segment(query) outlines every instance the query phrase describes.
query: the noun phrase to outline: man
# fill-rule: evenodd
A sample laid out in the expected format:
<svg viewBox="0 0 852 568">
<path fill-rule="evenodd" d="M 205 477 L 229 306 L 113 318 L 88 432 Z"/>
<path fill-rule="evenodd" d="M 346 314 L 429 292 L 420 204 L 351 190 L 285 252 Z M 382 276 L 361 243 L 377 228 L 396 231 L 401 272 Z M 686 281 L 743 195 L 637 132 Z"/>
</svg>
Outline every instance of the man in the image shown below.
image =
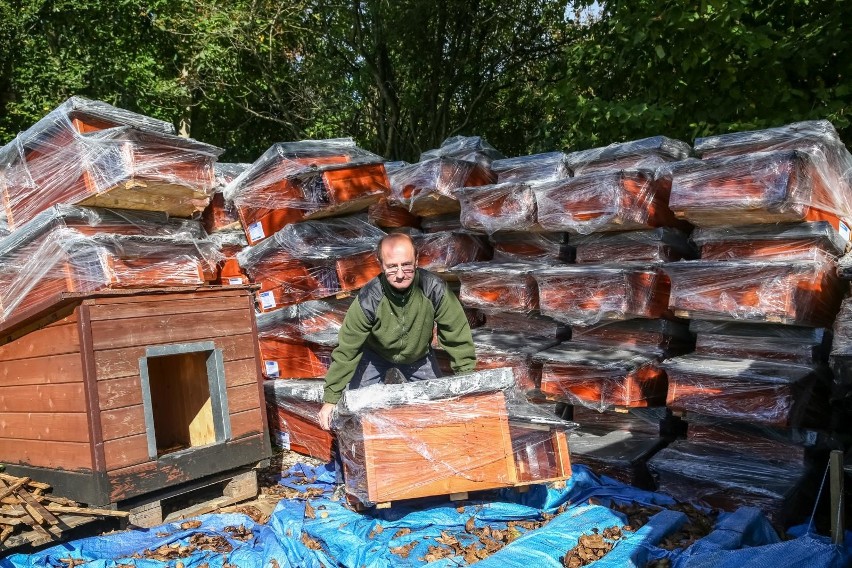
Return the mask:
<svg viewBox="0 0 852 568">
<path fill-rule="evenodd" d="M 458 298 L 449 290 L 445 282 L 433 274 L 416 266 L 416 251 L 412 240 L 407 234 L 393 233 L 382 238 L 376 251 L 383 272 L 363 287 L 347 312 L 339 334 L 339 343 L 332 354 L 332 362 L 325 378 L 324 403 L 318 415 L 321 427 L 329 431 L 332 412 L 347 386 L 351 389 L 380 383 L 389 369 L 397 368 L 407 380 L 425 380 L 441 376 L 431 347 L 433 325 L 437 325 L 438 339 L 451 358 L 451 366 L 455 373 L 473 371 L 476 362 L 474 346 L 469 325 Z"/>
</svg>

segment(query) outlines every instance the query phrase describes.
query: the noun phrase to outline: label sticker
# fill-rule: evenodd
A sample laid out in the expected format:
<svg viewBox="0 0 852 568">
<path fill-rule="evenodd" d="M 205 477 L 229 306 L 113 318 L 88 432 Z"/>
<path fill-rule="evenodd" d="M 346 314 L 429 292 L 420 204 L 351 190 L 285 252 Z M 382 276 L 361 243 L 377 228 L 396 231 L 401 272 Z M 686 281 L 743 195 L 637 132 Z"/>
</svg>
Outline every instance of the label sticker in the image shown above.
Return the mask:
<svg viewBox="0 0 852 568">
<path fill-rule="evenodd" d="M 271 378 L 279 378 L 279 364 L 275 361 L 264 361 L 266 373 L 266 375 Z"/>
<path fill-rule="evenodd" d="M 276 302 L 272 291 L 266 291 L 259 294 L 261 305 L 264 309 L 270 309 L 276 307 Z"/>
<path fill-rule="evenodd" d="M 850 241 L 850 233 L 852 233 L 849 226 L 841 220 L 839 223 L 839 233 L 841 237 L 845 240 Z"/>
<path fill-rule="evenodd" d="M 261 222 L 257 221 L 249 225 L 248 230 L 249 236 L 251 240 L 256 242 L 265 238 L 265 233 L 262 226 Z"/>
<path fill-rule="evenodd" d="M 275 430 L 277 431 L 273 431 L 275 436 L 277 445 L 281 448 L 285 450 L 290 450 L 290 433 L 283 431 L 279 431 Z"/>
<path fill-rule="evenodd" d="M 231 285 L 240 285 L 243 283 L 242 278 L 237 278 L 232 277 L 228 278 L 228 284 Z"/>
</svg>

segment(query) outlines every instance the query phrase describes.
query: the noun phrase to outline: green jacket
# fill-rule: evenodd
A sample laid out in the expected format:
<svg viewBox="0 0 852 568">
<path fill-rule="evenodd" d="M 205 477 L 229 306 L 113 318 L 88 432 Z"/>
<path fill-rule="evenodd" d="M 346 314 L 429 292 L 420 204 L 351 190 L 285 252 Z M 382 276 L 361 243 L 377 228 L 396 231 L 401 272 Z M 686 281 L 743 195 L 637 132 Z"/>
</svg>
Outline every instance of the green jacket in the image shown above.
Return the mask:
<svg viewBox="0 0 852 568">
<path fill-rule="evenodd" d="M 469 324 L 458 299 L 440 278 L 422 269 L 417 269 L 412 285 L 401 294 L 389 285 L 383 273 L 363 287 L 348 310 L 339 333 L 339 343 L 332 353 L 332 362 L 325 377 L 324 402 L 336 404 L 353 376 L 362 356 L 362 348 L 366 346 L 391 363 L 410 364 L 427 356 L 433 335 L 433 328 L 436 323 L 439 342 L 450 356 L 454 373 L 473 371 L 476 362 L 475 351 Z"/>
</svg>

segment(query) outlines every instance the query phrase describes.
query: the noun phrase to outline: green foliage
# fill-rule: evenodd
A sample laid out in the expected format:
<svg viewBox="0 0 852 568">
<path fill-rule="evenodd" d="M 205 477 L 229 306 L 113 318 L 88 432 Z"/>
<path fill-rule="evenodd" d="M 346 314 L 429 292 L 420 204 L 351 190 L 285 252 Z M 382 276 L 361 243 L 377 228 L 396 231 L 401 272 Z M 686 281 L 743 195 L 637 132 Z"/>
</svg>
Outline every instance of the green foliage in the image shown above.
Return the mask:
<svg viewBox="0 0 852 568">
<path fill-rule="evenodd" d="M 688 140 L 711 133 L 770 126 L 810 118 L 829 118 L 847 140 L 851 140 L 852 54 L 843 24 L 852 20 L 850 0 L 706 0 L 689 3 L 670 0 L 587 0 L 566 4 L 549 0 L 358 0 L 0 0 L 0 143 L 8 140 L 74 93 L 171 121 L 193 137 L 227 148 L 223 161 L 252 161 L 275 141 L 352 135 L 360 145 L 391 159 L 412 160 L 453 134 L 480 134 L 509 156 L 563 148 L 581 148 L 661 134 Z"/>
</svg>

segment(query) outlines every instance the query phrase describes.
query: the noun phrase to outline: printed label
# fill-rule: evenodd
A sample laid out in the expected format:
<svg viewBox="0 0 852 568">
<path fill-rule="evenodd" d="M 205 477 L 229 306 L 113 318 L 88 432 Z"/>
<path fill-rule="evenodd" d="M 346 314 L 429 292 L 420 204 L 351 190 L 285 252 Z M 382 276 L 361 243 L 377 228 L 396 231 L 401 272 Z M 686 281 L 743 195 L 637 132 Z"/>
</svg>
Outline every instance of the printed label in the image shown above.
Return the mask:
<svg viewBox="0 0 852 568">
<path fill-rule="evenodd" d="M 845 240 L 850 241 L 850 233 L 852 233 L 849 226 L 841 220 L 839 223 L 839 233 L 841 237 Z"/>
<path fill-rule="evenodd" d="M 261 222 L 257 221 L 249 225 L 248 230 L 249 236 L 251 240 L 255 242 L 264 239 L 266 235 L 263 229 Z"/>
<path fill-rule="evenodd" d="M 290 433 L 282 431 L 274 431 L 275 441 L 277 445 L 281 448 L 285 450 L 290 450 Z"/>
<path fill-rule="evenodd" d="M 231 277 L 228 280 L 228 284 L 231 285 L 241 285 L 243 282 L 241 278 L 237 278 Z"/>
<path fill-rule="evenodd" d="M 272 291 L 267 291 L 259 294 L 261 305 L 264 309 L 270 309 L 276 307 L 276 302 Z"/>
<path fill-rule="evenodd" d="M 279 378 L 279 364 L 275 361 L 264 361 L 266 373 L 266 375 L 271 378 Z"/>
</svg>

